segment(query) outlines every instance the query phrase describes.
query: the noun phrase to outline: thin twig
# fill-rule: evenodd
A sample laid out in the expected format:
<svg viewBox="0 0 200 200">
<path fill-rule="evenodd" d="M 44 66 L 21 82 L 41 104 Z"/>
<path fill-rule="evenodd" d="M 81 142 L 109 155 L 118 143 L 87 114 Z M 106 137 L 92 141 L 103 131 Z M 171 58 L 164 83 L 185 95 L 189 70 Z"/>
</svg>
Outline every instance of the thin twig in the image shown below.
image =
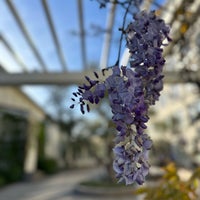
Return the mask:
<svg viewBox="0 0 200 200">
<path fill-rule="evenodd" d="M 119 63 L 121 51 L 122 44 L 123 34 L 124 36 L 124 31 L 126 20 L 127 15 L 129 10 L 130 4 L 131 6 L 131 1 L 129 1 L 128 7 L 127 7 L 124 15 L 123 20 L 122 28 L 118 29 L 121 30 L 120 40 L 118 54 L 117 60 L 115 65 L 118 65 Z"/>
</svg>

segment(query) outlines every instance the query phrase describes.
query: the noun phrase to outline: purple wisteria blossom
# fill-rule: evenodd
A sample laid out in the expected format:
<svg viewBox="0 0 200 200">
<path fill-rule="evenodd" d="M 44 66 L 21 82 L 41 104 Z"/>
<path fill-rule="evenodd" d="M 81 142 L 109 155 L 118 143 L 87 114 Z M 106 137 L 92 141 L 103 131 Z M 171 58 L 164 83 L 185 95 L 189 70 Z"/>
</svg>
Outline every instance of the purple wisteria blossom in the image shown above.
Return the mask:
<svg viewBox="0 0 200 200">
<path fill-rule="evenodd" d="M 154 105 L 158 99 L 163 86 L 162 80 L 164 76 L 162 75 L 163 67 L 165 61 L 162 55 L 162 47 L 165 40 L 170 41 L 169 35 L 169 27 L 165 25 L 164 21 L 156 16 L 154 12 L 148 13 L 144 11 L 137 13 L 134 17 L 133 22 L 130 23 L 125 31 L 127 43 L 131 56 L 130 61 L 130 66 L 116 66 L 112 67 L 112 74 L 103 81 L 99 81 L 99 76 L 95 71 L 94 75 L 96 79 L 92 81 L 89 77 L 85 77 L 88 83 L 87 85 L 79 86 L 78 91 L 72 94 L 78 98 L 78 102 L 80 105 L 80 111 L 84 114 L 85 110 L 89 111 L 89 103 L 98 104 L 101 99 L 104 98 L 105 92 L 107 92 L 110 105 L 113 116 L 112 119 L 116 126 L 117 132 L 115 140 L 115 146 L 113 150 L 115 157 L 113 165 L 117 177 L 119 181 L 125 181 L 126 184 L 131 184 L 135 182 L 139 184 L 143 184 L 149 171 L 148 152 L 151 148 L 152 142 L 150 138 L 145 132 L 146 124 L 149 120 L 148 113 L 149 106 Z M 73 108 L 75 104 L 71 104 L 71 108 Z M 75 102 L 74 98 L 71 100 Z"/>
</svg>

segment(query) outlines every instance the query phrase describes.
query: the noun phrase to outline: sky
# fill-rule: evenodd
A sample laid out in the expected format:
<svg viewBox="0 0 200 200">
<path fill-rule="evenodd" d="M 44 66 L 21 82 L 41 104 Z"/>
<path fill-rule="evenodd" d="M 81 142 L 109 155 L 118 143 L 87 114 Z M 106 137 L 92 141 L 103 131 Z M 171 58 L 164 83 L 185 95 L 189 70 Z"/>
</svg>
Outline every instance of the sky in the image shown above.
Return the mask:
<svg viewBox="0 0 200 200">
<path fill-rule="evenodd" d="M 47 0 L 48 4 L 56 31 L 67 65 L 67 71 L 79 71 L 83 70 L 83 65 L 81 57 L 81 53 L 79 33 L 78 8 L 76 0 Z M 34 43 L 48 68 L 48 72 L 61 72 L 62 68 L 52 39 L 42 5 L 40 0 L 16 0 L 12 1 L 25 25 Z M 98 66 L 100 60 L 104 36 L 104 32 L 96 34 L 97 30 L 95 27 L 99 27 L 105 29 L 107 13 L 109 6 L 103 9 L 99 9 L 99 4 L 94 0 L 83 0 L 84 23 L 86 35 L 86 46 L 87 64 L 90 65 L 94 64 Z M 13 49 L 27 66 L 29 72 L 36 71 L 40 72 L 41 68 L 37 60 L 31 50 L 8 7 L 6 0 L 0 0 L 0 32 L 11 45 Z M 118 49 L 120 34 L 117 28 L 121 27 L 124 10 L 119 7 L 117 9 L 115 21 L 113 29 L 113 36 L 108 64 L 108 66 L 114 65 L 118 53 Z M 39 86 L 23 86 L 22 89 L 35 101 L 41 106 L 48 110 L 49 91 L 49 87 Z M 18 64 L 14 59 L 3 43 L 0 40 L 0 64 L 9 72 L 21 72 L 22 70 Z M 66 105 L 68 106 L 69 95 L 66 96 Z M 70 92 L 74 89 L 72 87 L 68 89 Z M 121 47 L 125 48 L 125 43 L 123 43 Z M 131 20 L 130 15 L 127 21 Z"/>
</svg>

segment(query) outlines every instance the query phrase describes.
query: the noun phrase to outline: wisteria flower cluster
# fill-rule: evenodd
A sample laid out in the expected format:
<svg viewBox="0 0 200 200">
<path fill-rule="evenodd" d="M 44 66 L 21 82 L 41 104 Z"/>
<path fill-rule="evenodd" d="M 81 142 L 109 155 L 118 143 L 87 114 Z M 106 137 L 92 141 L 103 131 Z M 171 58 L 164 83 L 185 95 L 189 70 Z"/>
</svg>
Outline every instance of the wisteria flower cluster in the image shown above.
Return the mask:
<svg viewBox="0 0 200 200">
<path fill-rule="evenodd" d="M 113 150 L 115 157 L 113 164 L 114 170 L 119 181 L 125 181 L 126 184 L 131 184 L 135 182 L 139 184 L 143 184 L 149 171 L 148 152 L 151 148 L 152 142 L 149 136 L 145 133 L 146 125 L 149 119 L 148 114 L 148 110 L 150 106 L 155 104 L 159 97 L 163 86 L 163 76 L 162 72 L 165 61 L 162 54 L 165 39 L 170 42 L 169 33 L 170 30 L 163 20 L 157 17 L 153 11 L 151 12 L 142 11 L 134 15 L 133 21 L 128 26 L 125 31 L 127 44 L 130 54 L 130 61 L 129 66 L 114 66 L 111 68 L 112 74 L 101 81 L 98 74 L 94 71 L 95 81 L 88 77 L 85 77 L 89 84 L 85 84 L 79 87 L 77 92 L 73 93 L 74 97 L 77 97 L 81 112 L 84 114 L 85 112 L 90 110 L 89 103 L 94 104 L 98 104 L 101 99 L 107 94 L 113 116 L 112 119 L 116 126 L 117 132 L 115 140 L 115 146 Z M 71 109 L 75 106 L 76 98 L 71 98 L 75 102 L 71 105 Z"/>
</svg>

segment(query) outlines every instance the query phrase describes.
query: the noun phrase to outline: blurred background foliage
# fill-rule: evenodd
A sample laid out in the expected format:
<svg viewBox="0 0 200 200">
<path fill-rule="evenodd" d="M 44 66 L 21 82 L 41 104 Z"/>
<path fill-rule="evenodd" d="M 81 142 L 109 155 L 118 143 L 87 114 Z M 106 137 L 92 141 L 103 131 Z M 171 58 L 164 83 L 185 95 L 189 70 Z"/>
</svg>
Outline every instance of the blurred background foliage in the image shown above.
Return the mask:
<svg viewBox="0 0 200 200">
<path fill-rule="evenodd" d="M 23 167 L 25 151 L 26 141 L 27 126 L 28 124 L 26 118 L 20 115 L 10 112 L 12 113 L 5 112 L 4 110 L 0 110 L 0 185 L 2 185 L 7 184 L 20 179 L 23 177 Z"/>
<path fill-rule="evenodd" d="M 144 194 L 144 200 L 151 200 L 149 199 L 157 200 L 161 200 L 159 199 L 166 200 L 175 200 L 179 199 L 184 200 L 197 200 L 198 198 L 197 190 L 199 185 L 200 173 L 200 168 L 198 168 L 194 170 L 192 175 L 191 176 L 188 180 L 182 180 L 182 178 L 178 173 L 177 167 L 174 163 L 170 163 L 164 167 L 164 174 L 161 180 L 158 181 L 154 187 L 151 187 L 148 182 L 148 186 L 140 188 L 135 191 L 135 194 L 139 195 L 140 194 Z"/>
</svg>

